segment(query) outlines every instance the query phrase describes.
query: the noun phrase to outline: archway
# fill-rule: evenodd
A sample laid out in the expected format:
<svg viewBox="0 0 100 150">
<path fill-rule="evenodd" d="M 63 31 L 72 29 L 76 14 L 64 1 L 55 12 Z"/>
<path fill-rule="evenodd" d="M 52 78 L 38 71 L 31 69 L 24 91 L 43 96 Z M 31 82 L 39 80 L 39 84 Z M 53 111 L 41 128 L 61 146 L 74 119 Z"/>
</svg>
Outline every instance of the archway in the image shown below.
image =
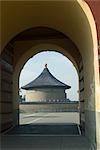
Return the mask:
<svg viewBox="0 0 100 150">
<path fill-rule="evenodd" d="M 79 108 L 78 110 L 79 104 L 79 81 L 77 72 L 71 61 L 68 58 L 61 54 L 57 52 L 51 50 L 49 51 L 44 51 L 37 54 L 30 58 L 26 63 L 21 71 L 19 78 L 19 87 L 20 91 L 19 100 L 20 98 L 19 107 L 19 118 L 20 124 L 26 124 L 28 123 L 26 119 L 25 120 L 25 115 L 34 116 L 32 123 L 33 122 L 34 124 L 34 119 L 36 119 L 35 114 L 38 118 L 37 114 L 42 117 L 39 122 L 35 121 L 35 125 L 37 123 L 45 123 L 49 125 L 52 123 L 52 124 L 69 123 L 75 123 L 75 119 L 77 124 L 79 125 Z M 65 94 L 59 91 L 57 95 L 56 93 L 57 91 L 47 89 L 43 95 L 41 88 L 39 91 L 40 94 L 36 94 L 37 90 L 34 93 L 36 97 L 34 99 L 34 94 L 31 102 L 26 96 L 26 90 L 23 90 L 21 87 L 33 80 L 44 70 L 46 70 L 45 63 L 47 63 L 47 67 L 52 74 L 58 79 L 63 82 L 66 83 L 71 86 L 71 89 L 67 90 L 65 90 Z M 47 112 L 49 117 L 50 116 L 51 116 L 48 123 L 47 121 L 48 119 L 44 117 L 44 118 L 40 115 L 45 115 Z M 71 114 L 73 116 L 75 115 L 72 120 L 68 116 Z M 48 95 L 47 96 L 47 97 L 44 96 Z M 63 118 L 67 117 L 66 118 L 66 119 Z M 44 114 L 39 114 L 42 113 Z M 61 118 L 61 123 L 60 121 Z"/>
<path fill-rule="evenodd" d="M 99 138 L 100 136 L 98 130 L 98 119 L 97 115 L 96 115 L 99 109 L 99 105 L 97 108 L 98 101 L 99 91 L 98 93 L 99 81 L 99 71 L 97 70 L 98 66 L 97 53 L 97 47 L 96 30 L 94 20 L 91 12 L 89 8 L 85 2 L 83 1 L 77 1 L 69 2 L 65 1 L 67 2 L 58 2 L 60 3 L 52 2 L 31 2 L 35 4 L 33 5 L 35 6 L 31 5 L 30 10 L 32 9 L 33 13 L 30 11 L 23 11 L 25 12 L 29 12 L 25 15 L 29 17 L 27 22 L 25 17 L 23 18 L 23 22 L 22 24 L 21 20 L 16 20 L 15 27 L 14 25 L 11 31 L 11 26 L 8 25 L 9 31 L 4 41 L 4 37 L 3 39 L 2 49 L 3 51 L 2 56 L 2 65 L 3 67 L 2 72 L 5 68 L 5 70 L 10 70 L 10 78 L 11 80 L 9 84 L 11 87 L 10 91 L 7 91 L 7 89 L 3 88 L 2 92 L 6 95 L 8 94 L 6 93 L 11 93 L 15 94 L 12 91 L 12 76 L 15 80 L 14 76 L 15 68 L 20 60 L 18 58 L 24 57 L 22 61 L 24 64 L 25 60 L 25 51 L 30 52 L 26 50 L 30 50 L 32 46 L 36 51 L 33 52 L 38 52 L 35 46 L 37 46 L 39 51 L 39 45 L 44 43 L 47 44 L 47 43 L 59 45 L 61 49 L 65 50 L 67 49 L 68 55 L 69 53 L 73 59 L 74 57 L 74 62 L 76 62 L 78 66 L 80 75 L 82 78 L 80 78 L 80 82 L 84 80 L 84 85 L 84 89 L 82 84 L 81 82 L 82 89 L 80 89 L 82 93 L 84 90 L 84 99 L 81 100 L 83 104 L 85 99 L 85 130 L 86 135 L 93 145 L 95 146 L 98 141 L 99 144 Z M 42 34 L 38 32 L 39 34 L 35 34 L 34 39 L 33 34 L 31 39 L 27 34 L 26 34 L 28 38 L 26 39 L 21 38 L 23 37 L 18 37 L 18 39 L 14 38 L 3 50 L 4 47 L 8 42 L 9 40 L 19 33 L 24 30 L 32 27 L 36 27 L 37 26 L 44 26 L 44 31 L 42 28 Z M 74 48 L 74 54 L 73 51 L 68 52 L 68 50 L 66 47 L 66 43 L 69 48 L 71 46 L 67 44 L 71 43 L 65 40 L 67 35 L 73 42 L 75 46 L 76 45 Z M 10 113 L 9 115 L 10 121 L 8 118 L 8 121 L 5 126 L 5 129 L 12 124 L 16 122 L 16 121 L 15 121 L 11 122 L 12 118 Z M 49 35 L 48 32 L 44 32 L 45 28 L 45 27 L 54 28 L 53 33 L 51 30 Z M 76 53 L 76 47 L 80 53 L 83 61 L 83 65 L 79 58 L 79 56 L 77 60 L 78 53 Z M 16 120 L 16 107 L 13 107 L 13 115 L 15 119 Z M 82 118 L 82 126 L 84 126 L 84 113 L 83 111 Z M 54 33 L 55 29 L 61 33 L 64 33 L 65 36 L 63 36 L 58 32 Z M 9 10 L 8 17 L 8 24 L 11 15 Z M 3 84 L 7 84 L 6 80 L 2 79 Z M 11 1 L 9 5 L 8 10 L 12 8 L 11 5 Z M 38 17 L 38 9 L 41 12 Z M 84 78 L 83 80 L 83 68 L 84 66 Z M 18 22 L 19 24 L 18 29 L 16 25 Z M 56 10 L 53 6 L 57 5 Z M 14 80 L 13 80 L 13 86 L 15 81 L 16 82 L 18 81 Z M 97 141 L 95 140 L 95 136 L 97 137 Z M 80 18 L 82 18 L 82 20 L 80 23 Z M 55 47 L 48 47 L 49 49 Z M 52 7 L 52 14 L 51 11 L 51 5 Z M 47 33 L 44 36 L 43 33 Z M 34 43 L 33 41 L 32 43 L 32 39 L 33 37 Z M 77 63 L 78 60 L 81 63 Z M 59 7 L 61 11 L 59 12 Z M 19 15 L 21 19 L 22 16 Z M 38 18 L 43 18 L 42 20 Z M 38 37 L 40 38 L 36 38 L 36 35 Z M 4 101 L 4 98 L 1 99 Z M 47 12 L 49 13 L 45 13 L 45 11 Z M 77 33 L 79 33 L 78 37 Z M 44 47 L 40 47 L 43 48 L 44 50 Z M 9 99 L 12 99 L 12 95 L 11 98 Z M 26 2 L 25 1 L 24 6 Z M 23 8 L 26 9 L 26 7 Z M 33 9 L 34 6 L 35 9 Z M 4 1 L 3 4 L 4 6 Z M 13 18 L 13 13 L 12 16 Z M 24 48 L 23 46 L 24 43 Z M 13 97 L 16 98 L 18 97 Z M 15 111 L 15 116 L 14 114 Z M 91 132 L 91 137 L 90 135 Z"/>
<path fill-rule="evenodd" d="M 21 58 L 18 62 L 18 64 L 17 64 L 15 69 L 14 76 L 13 80 L 15 81 L 15 80 L 18 82 L 15 82 L 14 86 L 13 90 L 14 89 L 13 93 L 14 95 L 14 100 L 16 99 L 18 100 L 18 90 L 19 92 L 18 85 L 20 72 L 27 60 L 38 53 L 44 51 L 49 51 L 47 50 L 52 51 L 52 50 L 58 52 L 59 52 L 64 55 L 68 57 L 72 62 L 77 70 L 80 79 L 79 84 L 80 82 L 80 90 L 81 88 L 80 95 L 81 98 L 80 103 L 81 108 L 80 113 L 80 115 L 84 115 L 84 109 L 83 102 L 84 104 L 83 97 L 84 93 L 83 95 L 84 89 L 83 91 L 84 86 L 83 71 L 83 65 L 81 56 L 74 44 L 73 44 L 69 39 L 65 40 L 66 44 L 65 43 L 65 48 L 62 44 L 60 40 L 58 41 L 54 41 L 54 43 L 52 44 L 47 44 L 46 42 L 50 43 L 48 42 L 50 41 L 43 41 L 42 40 L 43 44 L 39 43 L 41 44 L 34 46 L 36 47 L 32 47 L 29 51 L 26 51 L 26 52 Z M 19 111 L 19 106 L 18 102 L 19 101 L 14 101 L 14 105 L 16 112 L 20 112 Z M 85 128 L 84 129 L 85 120 L 81 120 L 81 124 L 83 132 L 84 132 Z M 67 53 L 65 49 L 67 49 L 71 51 L 75 50 L 75 56 L 73 53 L 73 55 L 68 52 Z M 18 117 L 18 114 L 16 113 L 15 118 L 15 122 L 19 120 L 16 118 L 16 114 Z M 63 47 L 58 46 L 61 44 Z M 63 39 L 63 44 L 64 44 L 64 40 Z M 59 42 L 59 45 L 56 45 L 58 44 Z M 80 67 L 80 72 L 79 70 Z M 54 44 L 55 42 L 56 44 Z M 35 30 L 36 32 L 36 29 Z"/>
</svg>

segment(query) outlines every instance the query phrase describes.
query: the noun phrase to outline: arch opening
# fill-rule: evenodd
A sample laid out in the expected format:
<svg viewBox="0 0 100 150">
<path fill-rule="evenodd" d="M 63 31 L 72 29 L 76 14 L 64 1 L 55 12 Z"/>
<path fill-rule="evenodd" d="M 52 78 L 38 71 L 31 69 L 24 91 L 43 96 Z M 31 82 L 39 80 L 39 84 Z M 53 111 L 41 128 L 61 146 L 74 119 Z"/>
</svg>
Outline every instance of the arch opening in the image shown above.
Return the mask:
<svg viewBox="0 0 100 150">
<path fill-rule="evenodd" d="M 26 95 L 26 98 L 20 100 L 24 100 L 19 104 L 20 110 L 18 110 L 24 113 L 20 113 L 20 124 L 26 124 L 31 122 L 26 120 L 26 123 L 24 118 L 21 117 L 27 115 L 27 114 L 24 115 L 25 112 L 30 113 L 31 116 L 36 114 L 36 115 L 38 119 L 38 113 L 39 115 L 41 114 L 42 115 L 40 121 L 36 121 L 36 117 L 35 120 L 35 124 L 39 125 L 42 121 L 42 123 L 50 125 L 50 124 L 63 125 L 66 123 L 70 123 L 70 125 L 73 125 L 73 123 L 79 126 L 80 125 L 78 107 L 79 107 L 78 100 L 79 102 L 79 97 L 77 91 L 79 91 L 78 86 L 78 76 L 77 72 L 75 68 L 72 64 L 65 56 L 60 53 L 56 51 L 56 52 L 52 50 L 48 51 L 43 51 L 35 55 L 28 60 L 21 71 L 19 78 L 20 84 L 19 88 L 23 86 L 34 79 L 43 71 L 44 65 L 46 62 L 48 65 L 47 69 L 48 68 L 51 73 L 58 79 L 64 83 L 71 85 L 71 89 L 68 93 L 68 90 L 63 91 L 62 89 L 51 89 L 46 88 L 45 90 L 38 88 L 34 91 L 34 89 L 30 91 L 30 90 L 27 91 L 23 93 Z M 50 116 L 50 120 L 47 119 L 47 117 L 43 117 L 47 112 L 48 114 L 48 119 Z M 24 79 L 24 82 L 20 81 Z M 33 125 L 34 123 L 34 118 L 33 120 Z M 72 72 L 72 76 L 71 74 L 70 72 Z M 27 74 L 27 78 L 26 76 L 25 74 Z M 67 135 L 67 131 L 66 129 L 66 133 Z M 61 90 L 58 92 L 56 91 Z M 31 72 L 29 72 L 30 69 Z M 34 70 L 34 72 L 31 71 Z M 64 68 L 61 67 L 63 66 Z M 70 77 L 73 76 L 72 78 Z M 43 114 L 40 113 L 42 112 Z M 28 68 L 28 72 L 27 71 Z"/>
<path fill-rule="evenodd" d="M 15 68 L 15 72 L 13 78 L 14 82 L 16 79 L 18 83 L 18 78 L 21 70 L 28 59 L 34 55 L 43 51 L 47 51 L 47 50 L 51 51 L 54 50 L 62 54 L 70 59 L 77 70 L 78 75 L 79 75 L 80 81 L 79 85 L 80 89 L 80 98 L 81 96 L 80 104 L 81 106 L 81 100 L 83 104 L 84 81 L 84 77 L 83 72 L 84 74 L 83 68 L 83 64 L 82 57 L 80 53 L 75 45 L 68 37 L 66 40 L 64 35 L 64 39 L 60 39 L 56 40 L 54 39 L 46 40 L 42 40 L 38 41 L 34 47 L 33 45 L 33 41 L 27 41 L 30 43 L 25 44 L 27 42 L 19 41 L 21 42 L 16 42 L 17 48 L 15 48 L 16 50 L 16 52 L 19 48 L 19 44 L 20 44 L 22 51 L 26 49 L 30 48 L 29 50 L 25 52 L 24 53 L 20 59 L 19 59 L 17 64 Z M 18 85 L 13 85 L 14 92 L 13 90 L 14 95 L 14 99 L 18 99 Z M 84 120 L 81 120 L 82 130 L 83 131 L 85 131 L 85 117 Z M 14 104 L 15 110 L 17 110 L 19 113 L 18 105 L 19 104 L 15 101 L 14 100 Z M 82 104 L 80 113 L 81 115 L 81 112 L 84 113 L 84 105 Z M 32 45 L 31 49 L 30 46 L 29 48 L 30 44 L 32 44 Z M 52 30 L 47 28 L 46 30 Z M 15 123 L 17 121 L 19 121 L 15 119 Z M 36 29 L 35 28 L 35 33 L 36 33 Z M 18 116 L 14 115 L 16 116 L 15 118 Z M 44 27 L 43 30 L 44 32 Z M 34 29 L 32 29 L 33 30 L 34 32 Z M 74 54 L 73 52 L 74 50 Z M 25 34 L 24 35 L 25 37 Z M 23 46 L 24 45 L 24 48 Z"/>
</svg>

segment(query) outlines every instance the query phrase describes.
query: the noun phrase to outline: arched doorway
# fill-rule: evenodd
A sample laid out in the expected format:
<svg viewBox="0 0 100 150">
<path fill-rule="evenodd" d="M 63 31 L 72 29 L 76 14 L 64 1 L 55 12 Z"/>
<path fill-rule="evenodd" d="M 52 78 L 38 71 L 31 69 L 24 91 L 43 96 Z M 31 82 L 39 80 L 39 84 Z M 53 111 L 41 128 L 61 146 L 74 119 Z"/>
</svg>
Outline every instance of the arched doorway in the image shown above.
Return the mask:
<svg viewBox="0 0 100 150">
<path fill-rule="evenodd" d="M 30 122 L 37 124 L 38 126 L 42 123 L 50 125 L 49 126 L 54 124 L 59 125 L 63 125 L 67 123 L 72 124 L 76 123 L 79 128 L 80 121 L 79 116 L 79 89 L 79 81 L 77 71 L 69 59 L 60 53 L 51 50 L 49 51 L 44 51 L 37 54 L 30 58 L 26 63 L 21 71 L 19 78 L 19 87 L 20 91 L 19 100 L 19 125 L 23 124 L 25 125 L 30 124 Z M 71 89 L 65 91 L 66 94 L 62 95 L 60 91 L 58 92 L 51 89 L 51 90 L 46 89 L 45 93 L 43 94 L 41 89 L 39 89 L 39 93 L 37 94 L 36 95 L 37 90 L 35 91 L 34 92 L 33 97 L 30 102 L 26 96 L 26 92 L 28 91 L 22 89 L 21 87 L 33 80 L 44 70 L 46 70 L 45 63 L 47 63 L 47 67 L 52 74 L 58 79 L 63 82 L 66 83 L 71 86 Z M 44 97 L 46 93 L 47 97 Z M 29 120 L 31 121 L 27 120 L 29 115 Z M 34 98 L 34 93 L 36 97 Z M 49 117 L 44 117 L 46 115 Z"/>
<path fill-rule="evenodd" d="M 79 85 L 81 90 L 80 91 L 80 99 L 81 97 L 80 104 L 81 108 L 80 113 L 80 115 L 84 116 L 84 107 L 83 102 L 84 104 L 83 98 L 84 88 L 83 65 L 81 54 L 79 52 L 77 48 L 70 39 L 67 38 L 67 40 L 65 39 L 62 40 L 56 41 L 52 39 L 52 43 L 53 42 L 52 44 L 50 39 L 50 41 L 48 40 L 46 41 L 45 39 L 43 42 L 43 39 L 41 44 L 41 42 L 36 45 L 30 49 L 28 50 L 30 51 L 26 51 L 26 52 L 21 58 L 20 60 L 19 58 L 18 64 L 16 66 L 13 78 L 13 81 L 17 80 L 15 81 L 18 81 L 14 83 L 13 88 L 14 89 L 13 93 L 14 99 L 18 100 L 16 101 L 14 101 L 14 106 L 16 111 L 15 111 L 16 113 L 14 117 L 15 119 L 15 124 L 17 123 L 16 121 L 18 121 L 18 116 L 17 112 L 19 112 L 18 95 L 19 88 L 18 87 L 19 78 L 20 72 L 27 60 L 38 53 L 44 51 L 48 51 L 48 50 L 50 51 L 55 50 L 53 51 L 59 52 L 68 57 L 72 62 L 77 70 L 80 80 L 79 83 L 81 85 Z M 84 117 L 82 121 L 81 119 L 81 124 L 83 132 L 85 131 L 85 119 Z M 52 29 L 46 29 L 47 32 L 51 30 Z M 65 47 L 63 44 L 62 46 L 62 41 L 63 43 L 64 45 L 64 40 L 65 40 Z M 34 29 L 30 29 L 32 34 L 32 30 L 34 30 Z M 36 28 L 35 27 L 35 33 L 36 32 Z M 73 49 L 74 51 L 76 53 L 73 53 Z M 38 27 L 37 30 L 38 32 Z M 25 47 L 27 47 L 26 45 Z M 40 28 L 39 29 L 40 31 Z M 44 31 L 44 28 L 43 29 Z M 24 36 L 25 38 L 25 35 Z M 69 51 L 66 51 L 67 50 Z M 60 63 L 60 60 L 59 61 Z"/>
<path fill-rule="evenodd" d="M 80 84 L 81 100 L 81 105 L 84 105 L 85 101 L 85 114 L 82 109 L 81 120 L 82 129 L 86 128 L 85 129 L 86 135 L 92 144 L 96 145 L 100 136 L 98 132 L 98 119 L 96 113 L 100 109 L 97 107 L 99 94 L 98 90 L 99 84 L 99 73 L 97 69 L 98 68 L 97 55 L 97 44 L 95 24 L 91 13 L 89 8 L 85 2 L 74 1 L 72 2 L 58 2 L 60 3 L 52 2 L 29 2 L 35 5 L 30 5 L 29 10 L 31 11 L 24 11 L 26 14 L 23 15 L 28 16 L 23 18 L 23 22 L 21 19 L 22 16 L 20 15 L 20 21 L 19 19 L 15 21 L 15 25 L 13 25 L 13 29 L 10 25 L 10 16 L 14 19 L 13 12 L 11 16 L 9 9 L 11 10 L 12 6 L 11 2 L 8 1 L 9 5 L 6 12 L 4 8 L 4 13 L 8 12 L 8 25 L 9 31 L 5 38 L 3 36 L 2 47 L 2 54 L 1 52 L 2 58 L 1 62 L 2 64 L 2 78 L 5 70 L 9 74 L 10 82 L 8 82 L 9 86 L 9 92 L 6 88 L 8 78 L 2 80 L 2 89 L 3 96 L 7 95 L 7 97 L 2 99 L 3 102 L 5 98 L 8 100 L 8 93 L 10 93 L 9 100 L 10 106 L 13 110 L 13 120 L 12 118 L 12 114 L 11 110 L 8 116 L 6 111 L 6 117 L 9 119 L 6 123 L 3 118 L 2 126 L 6 129 L 12 125 L 16 124 L 17 110 L 18 109 L 16 105 L 17 97 L 17 89 L 18 77 L 18 73 L 20 69 L 23 65 L 29 56 L 31 56 L 31 52 L 35 54 L 36 53 L 44 49 L 46 50 L 47 48 L 51 49 L 55 49 L 55 46 L 50 46 L 51 44 L 56 45 L 56 49 L 60 46 L 59 50 L 72 60 L 78 67 L 80 79 Z M 22 31 L 32 28 L 37 27 L 38 26 L 43 26 L 42 30 L 40 29 L 36 34 L 34 30 L 34 37 L 31 33 L 31 30 L 27 32 L 23 32 L 18 37 L 14 38 L 13 37 Z M 51 28 L 50 32 L 44 31 L 47 27 Z M 27 9 L 26 1 L 24 4 L 24 9 Z M 3 103 L 4 108 L 8 102 Z M 72 40 L 70 42 L 66 37 L 68 37 Z M 14 90 L 16 89 L 16 94 L 12 89 L 12 85 Z M 13 94 L 14 101 L 11 99 Z M 40 9 L 40 13 L 36 12 Z M 97 141 L 95 140 L 95 136 L 97 137 Z M 75 46 L 71 46 L 72 45 L 73 42 Z M 13 40 L 10 42 L 11 37 Z M 83 73 L 83 67 L 84 69 L 84 76 Z M 17 74 L 15 75 L 16 70 L 17 70 Z M 20 6 L 20 12 L 22 8 Z M 61 11 L 59 13 L 59 7 Z M 5 46 L 8 42 L 8 44 L 5 48 Z M 47 47 L 46 44 L 50 44 Z M 82 85 L 84 80 L 84 86 Z M 3 115 L 5 119 L 5 114 L 3 114 Z M 3 1 L 3 6 L 5 5 Z M 55 5 L 57 6 L 55 10 Z M 19 18 L 17 16 L 14 18 Z M 80 23 L 80 18 L 82 19 Z M 25 37 L 24 33 L 27 35 Z M 16 8 L 14 11 L 16 12 Z M 63 37 L 62 32 L 64 35 Z M 22 7 L 22 2 L 21 5 Z M 12 5 L 15 6 L 17 5 Z M 83 59 L 83 64 L 82 62 Z M 13 101 L 13 106 L 12 104 Z M 90 135 L 91 132 L 91 137 Z M 4 126 L 5 123 L 5 127 Z"/>
</svg>

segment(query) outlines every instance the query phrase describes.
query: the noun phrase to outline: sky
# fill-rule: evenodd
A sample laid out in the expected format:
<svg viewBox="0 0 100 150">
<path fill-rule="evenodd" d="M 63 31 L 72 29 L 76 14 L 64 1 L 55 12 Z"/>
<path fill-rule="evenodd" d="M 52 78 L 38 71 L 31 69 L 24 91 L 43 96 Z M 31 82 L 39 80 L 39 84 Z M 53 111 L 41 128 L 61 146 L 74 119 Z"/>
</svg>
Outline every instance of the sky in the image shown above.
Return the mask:
<svg viewBox="0 0 100 150">
<path fill-rule="evenodd" d="M 45 51 L 47 52 L 42 52 L 35 55 L 28 60 L 24 66 L 20 74 L 19 83 L 19 87 L 21 87 L 27 84 L 33 80 L 38 76 L 40 75 L 43 70 L 45 66 L 46 63 L 47 65 L 49 70 L 53 75 L 54 76 L 59 80 L 64 83 L 71 86 L 71 89 L 66 90 L 67 94 L 67 98 L 68 98 L 73 101 L 75 101 L 79 100 L 78 93 L 79 88 L 78 79 L 78 75 L 76 70 L 72 63 L 68 58 L 61 54 L 57 52 L 51 51 Z M 21 90 L 23 95 L 25 94 L 25 90 Z"/>
</svg>

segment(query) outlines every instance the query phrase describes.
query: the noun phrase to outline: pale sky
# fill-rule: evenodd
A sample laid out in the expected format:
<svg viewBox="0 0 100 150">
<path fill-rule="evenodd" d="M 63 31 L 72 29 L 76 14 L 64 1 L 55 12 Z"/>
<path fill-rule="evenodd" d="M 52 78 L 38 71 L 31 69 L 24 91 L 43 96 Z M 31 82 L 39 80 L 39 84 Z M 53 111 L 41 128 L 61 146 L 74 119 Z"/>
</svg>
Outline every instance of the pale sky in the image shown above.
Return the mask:
<svg viewBox="0 0 100 150">
<path fill-rule="evenodd" d="M 47 63 L 49 71 L 59 80 L 66 84 L 71 86 L 71 89 L 66 90 L 67 94 L 67 98 L 68 98 L 73 101 L 79 100 L 78 93 L 79 92 L 77 92 L 79 88 L 78 81 L 78 76 L 77 72 L 75 68 L 69 59 L 63 55 L 57 52 L 49 51 L 45 52 L 43 52 L 39 53 L 28 60 L 24 66 L 21 72 L 20 77 L 19 87 L 23 86 L 35 79 L 36 77 L 40 75 L 40 74 L 43 70 L 46 63 Z M 23 95 L 25 92 L 25 90 L 22 90 Z"/>
</svg>

